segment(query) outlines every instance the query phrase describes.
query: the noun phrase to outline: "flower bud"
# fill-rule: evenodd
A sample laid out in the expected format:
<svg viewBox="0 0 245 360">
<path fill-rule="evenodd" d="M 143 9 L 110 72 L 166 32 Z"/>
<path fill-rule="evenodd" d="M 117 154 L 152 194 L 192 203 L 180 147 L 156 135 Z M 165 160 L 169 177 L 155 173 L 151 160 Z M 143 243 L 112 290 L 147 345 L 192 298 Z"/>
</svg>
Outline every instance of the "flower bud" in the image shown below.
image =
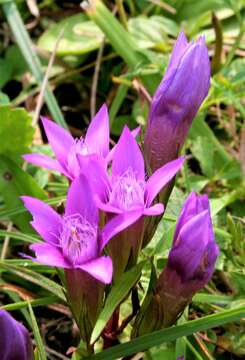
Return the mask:
<svg viewBox="0 0 245 360">
<path fill-rule="evenodd" d="M 145 138 L 145 152 L 149 167 L 154 171 L 170 161 L 177 158 L 180 150 L 184 142 L 193 119 L 208 92 L 210 84 L 210 63 L 208 55 L 208 50 L 205 43 L 204 37 L 200 37 L 197 42 L 188 42 L 183 32 L 181 32 L 176 42 L 166 73 L 154 95 L 151 106 Z"/>
<path fill-rule="evenodd" d="M 191 300 L 194 294 L 208 283 L 213 273 L 215 262 L 219 253 L 219 249 L 215 241 L 212 225 L 208 198 L 206 195 L 198 196 L 193 192 L 189 196 L 184 204 L 176 226 L 172 247 L 170 251 L 166 266 L 162 272 L 150 294 L 147 295 L 139 313 L 136 318 L 135 325 L 132 333 L 134 337 L 156 330 L 173 325 Z"/>
<path fill-rule="evenodd" d="M 191 300 L 194 294 L 208 283 L 213 273 L 216 259 L 219 253 L 218 247 L 215 241 L 211 218 L 208 198 L 206 195 L 198 196 L 192 192 L 187 199 L 183 207 L 177 223 L 172 246 L 169 255 L 167 265 L 161 274 L 158 281 L 156 293 L 159 294 L 163 306 L 164 320 L 163 326 L 166 327 L 175 323 L 179 315 Z"/>
<path fill-rule="evenodd" d="M 0 360 L 9 360 L 13 359 L 24 360 L 33 360 L 33 354 L 30 336 L 26 328 L 22 324 L 18 322 L 7 312 L 3 310 L 0 310 Z"/>
</svg>

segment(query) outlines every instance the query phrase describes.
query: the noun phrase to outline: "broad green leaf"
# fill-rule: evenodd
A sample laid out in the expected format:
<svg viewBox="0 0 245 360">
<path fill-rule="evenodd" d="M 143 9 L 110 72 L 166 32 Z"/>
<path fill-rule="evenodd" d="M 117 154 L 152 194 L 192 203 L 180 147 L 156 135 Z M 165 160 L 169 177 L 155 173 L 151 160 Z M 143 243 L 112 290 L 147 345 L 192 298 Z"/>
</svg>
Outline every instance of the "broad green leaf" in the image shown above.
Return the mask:
<svg viewBox="0 0 245 360">
<path fill-rule="evenodd" d="M 37 347 L 38 348 L 39 360 L 47 360 L 44 344 L 40 334 L 39 328 L 37 323 L 36 318 L 30 303 L 29 302 L 28 306 L 32 323 L 32 328 Z"/>
<path fill-rule="evenodd" d="M 188 336 L 196 332 L 203 331 L 222 325 L 229 322 L 238 321 L 245 316 L 245 306 L 241 306 L 236 308 L 222 311 L 218 313 L 202 317 L 202 318 L 186 322 L 187 323 L 175 326 L 165 329 L 154 332 L 150 334 L 144 335 L 120 345 L 115 346 L 109 349 L 94 355 L 86 358 L 86 359 L 90 360 L 113 360 L 133 354 L 144 351 L 154 346 L 157 346 L 165 342 L 173 341 L 179 338 L 179 337 Z"/>
<path fill-rule="evenodd" d="M 84 54 L 90 52 L 99 48 L 103 40 L 103 33 L 93 22 L 89 20 L 85 14 L 81 13 L 76 15 L 71 16 L 52 26 L 45 31 L 39 39 L 38 44 L 44 50 L 52 52 L 56 44 L 58 37 L 62 30 L 64 30 L 64 33 L 59 43 L 57 51 L 57 55 L 61 56 L 74 55 L 79 55 Z"/>
<path fill-rule="evenodd" d="M 162 16 L 156 16 L 148 17 L 140 16 L 135 18 L 131 18 L 128 22 L 129 31 L 136 41 L 141 48 L 152 48 L 157 47 L 165 50 L 169 47 L 167 35 L 170 35 L 174 37 L 177 37 L 179 31 L 179 27 L 174 21 Z"/>
<path fill-rule="evenodd" d="M 11 68 L 10 64 L 5 60 L 6 59 L 0 58 L 0 75 L 1 73 L 0 82 L 0 90 L 11 78 Z"/>
<path fill-rule="evenodd" d="M 194 155 L 198 160 L 200 164 L 203 174 L 210 178 L 214 175 L 215 170 L 214 163 L 214 147 L 207 137 L 203 136 L 198 136 L 193 143 L 193 153 Z"/>
<path fill-rule="evenodd" d="M 92 333 L 90 344 L 94 343 L 101 333 L 114 311 L 117 307 L 127 295 L 131 289 L 138 280 L 141 274 L 142 269 L 144 265 L 144 262 L 141 262 L 133 268 L 122 275 L 120 279 L 112 288 L 106 300 L 104 307 L 101 312 L 98 318 Z"/>
<path fill-rule="evenodd" d="M 4 155 L 0 155 L 0 192 L 3 197 L 6 209 L 9 210 L 15 209 L 17 207 L 24 207 L 20 199 L 20 195 L 28 195 L 42 199 L 46 198 L 46 194 L 37 184 L 33 178 L 29 174 L 25 172 L 17 165 L 11 160 Z M 10 216 L 11 220 L 22 230 L 26 232 L 30 232 L 31 228 L 29 224 L 31 217 L 29 213 L 25 212 L 20 214 Z"/>
<path fill-rule="evenodd" d="M 21 162 L 21 155 L 29 152 L 29 147 L 32 142 L 34 133 L 34 129 L 31 124 L 32 120 L 30 115 L 22 108 L 18 108 L 14 109 L 8 106 L 1 105 L 0 108 L 0 136 L 1 140 L 0 145 L 0 154 L 4 154 L 11 158 L 16 162 Z"/>
</svg>

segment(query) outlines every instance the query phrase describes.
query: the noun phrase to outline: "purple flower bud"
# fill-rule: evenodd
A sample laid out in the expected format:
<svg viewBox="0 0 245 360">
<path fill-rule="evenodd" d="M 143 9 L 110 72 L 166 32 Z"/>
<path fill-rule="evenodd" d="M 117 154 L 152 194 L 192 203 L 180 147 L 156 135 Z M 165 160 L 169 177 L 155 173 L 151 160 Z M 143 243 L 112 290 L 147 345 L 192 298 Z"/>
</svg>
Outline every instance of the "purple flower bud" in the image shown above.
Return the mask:
<svg viewBox="0 0 245 360">
<path fill-rule="evenodd" d="M 31 341 L 29 334 L 26 328 L 22 324 L 18 322 L 7 312 L 3 310 L 0 310 L 0 360 L 33 360 L 33 353 Z"/>
<path fill-rule="evenodd" d="M 145 138 L 145 154 L 152 171 L 154 171 L 170 161 L 177 158 L 193 119 L 208 92 L 210 84 L 210 63 L 208 55 L 208 50 L 205 44 L 204 37 L 200 37 L 197 41 L 188 43 L 184 33 L 181 32 L 176 42 L 166 73 L 154 95 L 151 106 Z"/>
<path fill-rule="evenodd" d="M 167 265 L 158 279 L 157 292 L 160 296 L 163 305 L 164 321 L 164 326 L 168 326 L 172 324 L 176 321 L 179 314 L 183 311 L 185 307 L 191 300 L 194 294 L 206 284 L 207 284 L 213 273 L 216 259 L 219 253 L 219 249 L 215 241 L 211 218 L 208 198 L 206 195 L 198 196 L 194 193 L 191 193 L 184 204 L 177 223 L 172 247 L 169 254 Z"/>
<path fill-rule="evenodd" d="M 160 276 L 153 291 L 149 292 L 146 296 L 140 311 L 136 318 L 132 334 L 133 337 L 141 335 L 173 325 L 197 291 L 207 284 L 213 273 L 216 259 L 219 253 L 219 249 L 215 241 L 212 225 L 208 198 L 206 195 L 198 196 L 193 192 L 188 197 L 184 204 L 176 226 L 172 248 L 171 248 L 166 266 Z"/>
</svg>

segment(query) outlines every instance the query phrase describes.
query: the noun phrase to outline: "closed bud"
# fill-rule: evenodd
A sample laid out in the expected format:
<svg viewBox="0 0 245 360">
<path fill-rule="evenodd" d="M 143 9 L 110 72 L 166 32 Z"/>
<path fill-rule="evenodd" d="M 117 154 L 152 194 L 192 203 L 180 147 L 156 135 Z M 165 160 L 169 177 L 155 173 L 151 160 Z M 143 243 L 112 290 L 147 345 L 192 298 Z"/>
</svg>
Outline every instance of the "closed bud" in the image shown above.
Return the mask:
<svg viewBox="0 0 245 360">
<path fill-rule="evenodd" d="M 154 95 L 151 106 L 145 138 L 145 152 L 148 163 L 152 171 L 154 171 L 168 162 L 177 158 L 193 119 L 208 92 L 210 84 L 210 63 L 208 55 L 208 50 L 205 43 L 204 37 L 200 37 L 197 42 L 188 42 L 183 32 L 181 32 L 176 42 L 166 73 Z"/>
<path fill-rule="evenodd" d="M 160 296 L 163 307 L 164 319 L 164 328 L 175 323 L 180 313 L 182 313 L 185 307 L 191 300 L 194 294 L 208 283 L 213 273 L 215 264 L 219 251 L 218 247 L 215 241 L 211 218 L 208 198 L 206 195 L 198 196 L 192 192 L 187 199 L 183 207 L 177 223 L 172 247 L 169 254 L 167 265 L 161 274 L 158 281 L 156 293 Z"/>
<path fill-rule="evenodd" d="M 7 312 L 3 310 L 0 310 L 0 360 L 33 360 L 33 353 L 31 341 L 29 334 L 26 328 L 22 324 L 18 322 Z"/>
<path fill-rule="evenodd" d="M 211 218 L 208 198 L 206 195 L 198 196 L 193 192 L 189 196 L 184 204 L 176 226 L 172 247 L 170 251 L 166 266 L 160 275 L 150 293 L 148 292 L 143 303 L 140 311 L 136 318 L 135 325 L 133 331 L 133 337 L 164 328 L 173 325 L 190 302 L 194 294 L 208 283 L 213 273 L 216 259 L 219 253 L 219 249 L 215 241 Z"/>
</svg>

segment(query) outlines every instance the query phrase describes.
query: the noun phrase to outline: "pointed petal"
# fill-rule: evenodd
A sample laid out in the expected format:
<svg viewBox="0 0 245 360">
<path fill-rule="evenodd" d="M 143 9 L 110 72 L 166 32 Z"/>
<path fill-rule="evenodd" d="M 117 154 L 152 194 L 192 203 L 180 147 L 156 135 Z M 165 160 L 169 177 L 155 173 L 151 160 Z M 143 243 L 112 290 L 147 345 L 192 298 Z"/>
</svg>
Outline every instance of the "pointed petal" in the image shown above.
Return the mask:
<svg viewBox="0 0 245 360">
<path fill-rule="evenodd" d="M 71 267 L 69 263 L 64 258 L 62 253 L 59 248 L 46 243 L 41 243 L 43 244 L 34 244 L 30 246 L 30 249 L 35 252 L 36 258 L 32 259 L 35 261 L 46 265 L 64 268 L 69 268 Z"/>
<path fill-rule="evenodd" d="M 174 48 L 172 52 L 170 61 L 168 66 L 168 70 L 171 67 L 177 67 L 180 60 L 188 45 L 188 41 L 183 31 L 182 30 L 179 34 L 175 44 Z"/>
<path fill-rule="evenodd" d="M 195 192 L 191 192 L 185 201 L 182 207 L 176 226 L 173 243 L 174 241 L 174 244 L 179 235 L 180 230 L 191 218 L 205 210 L 208 210 L 210 214 L 210 212 L 208 196 L 206 195 L 198 196 Z"/>
<path fill-rule="evenodd" d="M 131 225 L 135 222 L 141 217 L 143 213 L 142 209 L 138 210 L 136 210 L 124 213 L 117 215 L 110 220 L 105 226 L 102 231 L 101 238 L 101 250 L 102 250 L 112 237 L 119 233 L 126 228 Z"/>
<path fill-rule="evenodd" d="M 51 244 L 58 244 L 58 237 L 60 225 L 62 220 L 60 215 L 55 212 L 50 206 L 43 202 L 35 198 L 27 196 L 22 196 L 21 199 L 24 203 L 24 205 L 27 209 L 33 216 L 33 221 L 30 223 L 33 227 L 40 235 L 44 240 Z"/>
<path fill-rule="evenodd" d="M 117 147 L 117 143 L 109 152 L 109 153 L 105 159 L 106 163 L 109 164 L 113 159 L 116 147 Z M 138 127 L 132 130 L 131 133 L 134 138 L 135 138 L 139 135 L 141 131 L 141 127 L 139 125 Z"/>
<path fill-rule="evenodd" d="M 53 150 L 55 154 L 58 161 L 59 161 L 64 167 L 67 162 L 67 155 L 70 149 L 74 142 L 73 138 L 68 131 L 56 124 L 52 121 L 48 120 L 47 118 L 41 117 L 42 123 L 44 127 L 49 143 Z"/>
<path fill-rule="evenodd" d="M 181 157 L 168 163 L 159 169 L 154 172 L 154 173 L 149 179 L 146 184 L 146 206 L 149 206 L 157 195 L 162 189 L 176 174 L 180 169 L 184 163 L 185 159 L 184 157 Z"/>
<path fill-rule="evenodd" d="M 62 167 L 59 163 L 59 162 L 45 155 L 39 154 L 26 154 L 22 156 L 23 159 L 29 163 L 48 169 L 56 171 L 62 173 L 64 173 L 64 169 Z"/>
<path fill-rule="evenodd" d="M 81 175 L 75 179 L 72 183 L 68 192 L 65 213 L 65 215 L 70 215 L 79 214 L 92 224 L 98 224 L 98 210 L 95 203 L 93 194 L 91 188 L 87 179 L 85 175 Z"/>
<path fill-rule="evenodd" d="M 103 256 L 99 258 L 98 258 L 79 266 L 79 268 L 88 273 L 95 278 L 100 281 L 106 284 L 107 284 L 111 283 L 113 270 L 113 267 L 111 258 L 107 256 Z"/>
<path fill-rule="evenodd" d="M 178 238 L 170 252 L 168 260 L 170 266 L 178 270 L 185 281 L 186 280 L 192 278 L 196 271 L 199 267 L 202 259 L 205 253 L 208 243 L 209 239 L 210 221 L 209 215 L 207 210 L 191 218 L 180 230 Z"/>
<path fill-rule="evenodd" d="M 125 126 L 118 142 L 116 146 L 115 152 L 113 157 L 112 168 L 112 174 L 114 177 L 123 175 L 130 167 L 134 171 L 137 179 L 144 180 L 145 176 L 144 161 L 143 156 L 139 147 L 137 143 L 127 126 Z"/>
<path fill-rule="evenodd" d="M 164 212 L 164 208 L 163 204 L 157 203 L 159 204 L 156 204 L 150 207 L 145 209 L 144 211 L 144 215 L 149 216 L 153 216 L 162 214 Z"/>
<path fill-rule="evenodd" d="M 87 143 L 91 153 L 95 153 L 99 154 L 104 157 L 108 156 L 109 150 L 109 119 L 108 110 L 106 104 L 104 104 L 100 109 L 92 120 L 87 130 L 85 141 Z"/>
<path fill-rule="evenodd" d="M 81 173 L 85 174 L 89 174 L 88 178 L 90 186 L 95 194 L 99 197 L 102 202 L 107 202 L 107 197 L 109 192 L 111 188 L 110 181 L 109 177 L 107 173 L 106 164 L 105 160 L 103 158 L 92 155 L 88 157 L 85 157 L 78 154 L 77 157 L 81 169 Z"/>
</svg>

